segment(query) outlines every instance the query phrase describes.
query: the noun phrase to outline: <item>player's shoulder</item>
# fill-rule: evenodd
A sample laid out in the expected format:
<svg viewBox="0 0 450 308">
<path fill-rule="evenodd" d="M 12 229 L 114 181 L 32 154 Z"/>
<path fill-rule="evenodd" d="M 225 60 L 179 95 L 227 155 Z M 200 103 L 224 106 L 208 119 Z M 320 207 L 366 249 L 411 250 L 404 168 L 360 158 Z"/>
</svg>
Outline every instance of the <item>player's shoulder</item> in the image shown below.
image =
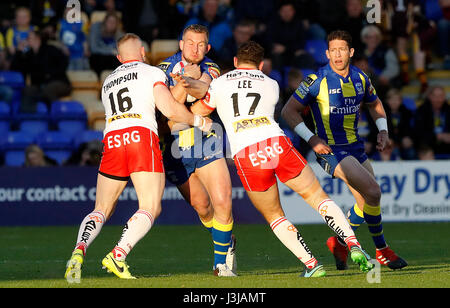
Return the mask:
<svg viewBox="0 0 450 308">
<path fill-rule="evenodd" d="M 205 57 L 200 64 L 201 67 L 203 71 L 207 71 L 211 76 L 214 79 L 218 78 L 221 74 L 221 71 L 219 65 L 209 58 L 207 57 Z"/>
<path fill-rule="evenodd" d="M 157 66 L 160 69 L 165 73 L 166 73 L 170 72 L 173 67 L 179 62 L 182 60 L 181 53 L 181 51 L 180 51 L 169 57 L 160 62 Z"/>
<path fill-rule="evenodd" d="M 366 80 L 368 78 L 367 74 L 362 70 L 356 66 L 352 65 L 349 66 L 350 70 L 350 73 L 353 74 L 359 74 L 357 75 L 361 74 Z"/>
</svg>

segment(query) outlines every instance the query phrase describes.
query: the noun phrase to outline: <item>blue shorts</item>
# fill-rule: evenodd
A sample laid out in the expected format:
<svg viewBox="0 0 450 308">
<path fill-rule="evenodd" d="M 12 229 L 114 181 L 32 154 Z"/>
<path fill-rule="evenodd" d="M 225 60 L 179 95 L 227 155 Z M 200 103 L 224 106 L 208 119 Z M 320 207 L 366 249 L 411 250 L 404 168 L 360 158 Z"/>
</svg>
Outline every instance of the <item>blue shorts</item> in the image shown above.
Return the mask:
<svg viewBox="0 0 450 308">
<path fill-rule="evenodd" d="M 334 172 L 336 167 L 344 158 L 348 156 L 352 156 L 356 158 L 361 164 L 366 161 L 368 157 L 365 152 L 363 142 L 356 142 L 351 144 L 345 145 L 329 145 L 332 150 L 332 154 L 317 154 L 316 152 L 317 161 L 322 167 L 325 171 L 334 177 Z"/>
<path fill-rule="evenodd" d="M 180 141 L 180 134 L 165 136 L 164 140 L 165 146 L 164 145 L 163 160 L 164 166 L 167 179 L 173 184 L 178 186 L 185 183 L 196 169 L 204 166 L 220 158 L 224 158 L 223 143 L 221 136 L 217 136 L 214 132 L 206 134 L 194 127 L 194 140 L 192 144 L 182 144 Z"/>
</svg>

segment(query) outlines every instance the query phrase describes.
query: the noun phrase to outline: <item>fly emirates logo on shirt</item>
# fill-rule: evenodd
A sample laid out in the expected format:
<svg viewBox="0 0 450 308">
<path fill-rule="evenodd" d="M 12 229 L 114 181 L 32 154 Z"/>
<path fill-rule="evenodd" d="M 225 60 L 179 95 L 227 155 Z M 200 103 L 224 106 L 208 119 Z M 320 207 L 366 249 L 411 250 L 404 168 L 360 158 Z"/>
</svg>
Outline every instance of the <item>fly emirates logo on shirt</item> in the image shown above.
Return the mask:
<svg viewBox="0 0 450 308">
<path fill-rule="evenodd" d="M 354 114 L 358 113 L 361 105 L 362 104 L 358 103 L 356 97 L 351 97 L 349 98 L 343 98 L 344 105 L 338 106 L 330 106 L 329 111 L 330 109 L 330 114 L 345 115 Z"/>
</svg>

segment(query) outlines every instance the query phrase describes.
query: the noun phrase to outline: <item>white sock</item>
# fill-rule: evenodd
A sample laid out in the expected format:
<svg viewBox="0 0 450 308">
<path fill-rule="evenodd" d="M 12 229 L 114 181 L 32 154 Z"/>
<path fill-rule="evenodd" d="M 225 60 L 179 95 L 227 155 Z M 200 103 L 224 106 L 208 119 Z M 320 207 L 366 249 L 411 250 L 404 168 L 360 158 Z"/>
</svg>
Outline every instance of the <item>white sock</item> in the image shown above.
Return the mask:
<svg viewBox="0 0 450 308">
<path fill-rule="evenodd" d="M 140 240 L 148 233 L 151 228 L 153 224 L 154 220 L 153 216 L 148 212 L 144 210 L 138 210 L 129 220 L 125 226 L 121 237 L 119 241 L 113 250 L 114 257 L 118 260 L 123 261 L 132 249 L 136 244 Z"/>
<path fill-rule="evenodd" d="M 271 222 L 270 226 L 275 234 L 278 238 L 299 260 L 304 263 L 307 268 L 312 268 L 316 266 L 317 262 L 312 253 L 307 246 L 300 234 L 292 223 L 291 223 L 283 216 Z"/>
<path fill-rule="evenodd" d="M 336 233 L 338 237 L 342 239 L 349 248 L 355 245 L 361 247 L 355 236 L 354 232 L 348 222 L 346 217 L 339 206 L 333 201 L 329 199 L 325 199 L 319 204 L 318 209 L 319 213 L 330 228 Z"/>
<path fill-rule="evenodd" d="M 98 211 L 94 211 L 86 216 L 80 225 L 79 231 L 78 233 L 76 247 L 75 249 L 79 249 L 83 250 L 83 254 L 85 254 L 88 247 L 94 240 L 100 232 L 106 220 L 105 216 L 102 212 Z"/>
</svg>

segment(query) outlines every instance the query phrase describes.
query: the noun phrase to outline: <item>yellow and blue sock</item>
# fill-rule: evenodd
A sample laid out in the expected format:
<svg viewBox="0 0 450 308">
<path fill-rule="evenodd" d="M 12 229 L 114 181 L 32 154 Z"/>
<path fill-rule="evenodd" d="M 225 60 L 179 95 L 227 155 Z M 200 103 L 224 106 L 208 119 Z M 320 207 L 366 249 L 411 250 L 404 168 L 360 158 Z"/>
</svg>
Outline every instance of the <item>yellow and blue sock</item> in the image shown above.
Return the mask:
<svg viewBox="0 0 450 308">
<path fill-rule="evenodd" d="M 357 204 L 355 203 L 353 207 L 348 211 L 347 216 L 348 221 L 353 231 L 356 231 L 359 227 L 364 221 L 364 215 L 363 211 L 359 208 Z"/>
<path fill-rule="evenodd" d="M 212 219 L 209 221 L 203 221 L 201 218 L 200 220 L 205 228 L 209 231 L 208 232 L 212 233 L 213 224 L 213 220 Z"/>
<path fill-rule="evenodd" d="M 229 224 L 225 225 L 220 223 L 215 219 L 213 217 L 212 235 L 214 246 L 214 268 L 219 264 L 224 264 L 226 260 L 227 251 L 231 244 L 231 238 L 233 225 L 233 221 Z"/>
<path fill-rule="evenodd" d="M 381 212 L 381 208 L 380 205 L 375 206 L 369 205 L 366 203 L 363 210 L 365 220 L 368 225 L 369 231 L 370 232 L 376 248 L 383 248 L 387 246 L 384 237 L 383 232 Z"/>
</svg>

